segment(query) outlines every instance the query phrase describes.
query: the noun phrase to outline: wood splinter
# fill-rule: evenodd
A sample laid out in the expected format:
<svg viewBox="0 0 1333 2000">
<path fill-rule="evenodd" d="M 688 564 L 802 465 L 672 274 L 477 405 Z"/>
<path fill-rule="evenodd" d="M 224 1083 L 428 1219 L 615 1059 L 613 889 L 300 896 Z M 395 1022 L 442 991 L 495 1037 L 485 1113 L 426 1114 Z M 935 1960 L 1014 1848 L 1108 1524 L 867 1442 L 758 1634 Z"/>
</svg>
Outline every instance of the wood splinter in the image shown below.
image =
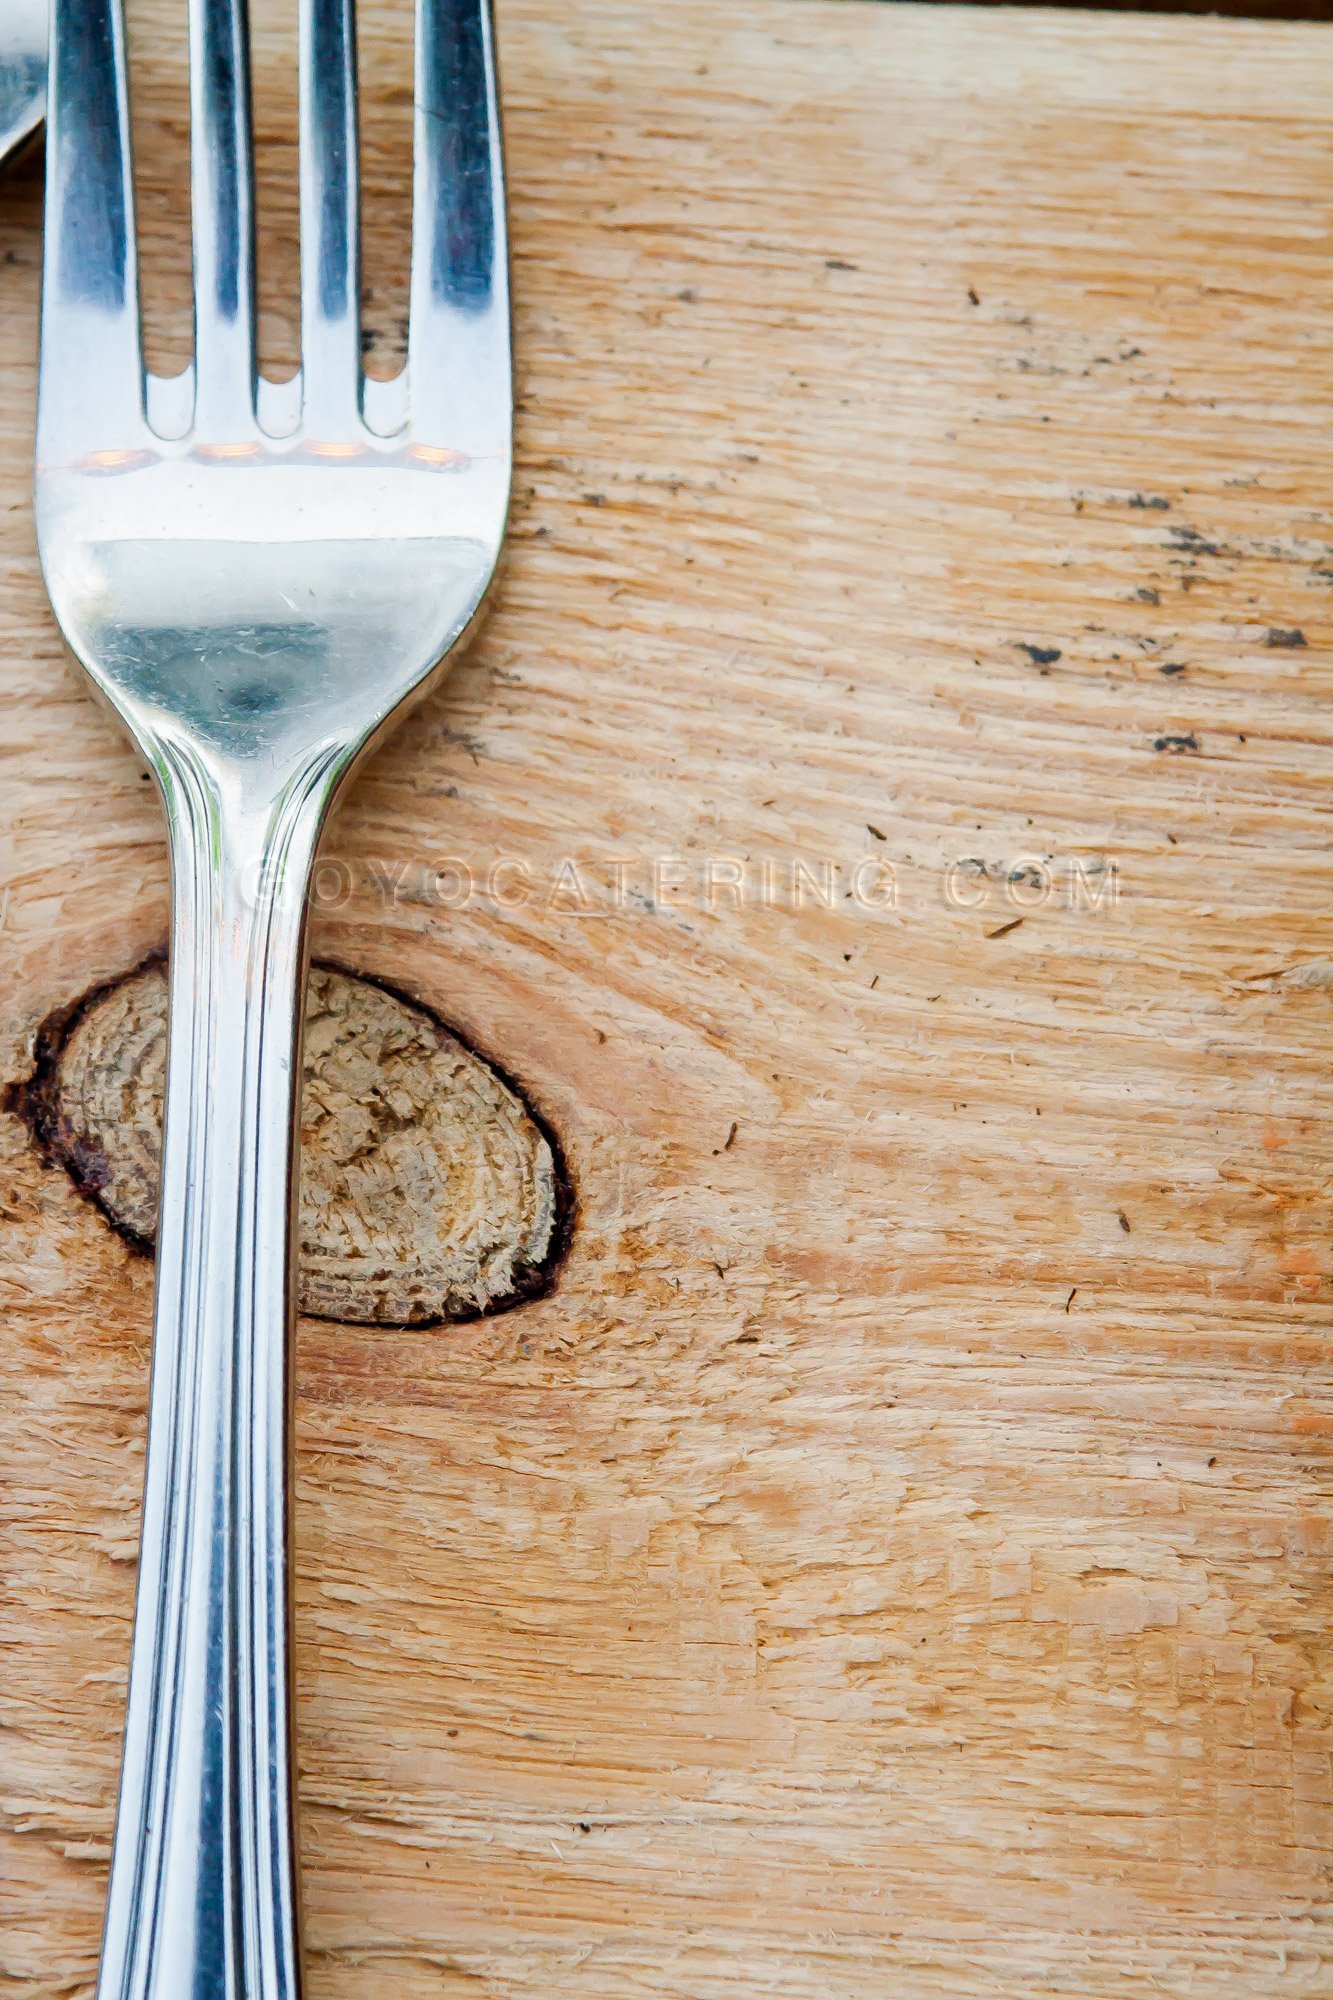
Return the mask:
<svg viewBox="0 0 1333 2000">
<path fill-rule="evenodd" d="M 317 964 L 309 976 L 304 1042 L 299 1223 L 299 1304 L 306 1313 L 356 1324 L 410 1325 L 462 1320 L 502 1311 L 548 1290 L 566 1242 L 571 1202 L 558 1142 L 508 1080 L 423 1007 L 367 980 Z M 128 1242 L 148 1251 L 154 1242 L 160 1162 L 167 1009 L 166 967 L 155 960 L 95 994 L 41 1031 L 34 1074 L 9 1092 L 8 1106 L 24 1118 L 49 1160 L 58 1161 Z"/>
</svg>

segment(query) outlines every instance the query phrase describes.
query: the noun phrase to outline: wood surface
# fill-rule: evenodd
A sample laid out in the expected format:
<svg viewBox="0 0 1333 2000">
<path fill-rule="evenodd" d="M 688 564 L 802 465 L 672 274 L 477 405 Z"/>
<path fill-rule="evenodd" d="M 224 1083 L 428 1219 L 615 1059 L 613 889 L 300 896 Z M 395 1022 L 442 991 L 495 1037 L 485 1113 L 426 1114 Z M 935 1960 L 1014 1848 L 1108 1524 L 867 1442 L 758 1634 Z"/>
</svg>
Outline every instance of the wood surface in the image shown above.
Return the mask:
<svg viewBox="0 0 1333 2000">
<path fill-rule="evenodd" d="M 772 0 L 504 0 L 500 26 L 511 186 L 520 409 L 513 528 L 493 615 L 472 655 L 367 771 L 330 836 L 337 888 L 315 915 L 315 953 L 421 999 L 518 1081 L 564 1145 L 578 1205 L 569 1257 L 550 1296 L 465 1326 L 410 1330 L 303 1321 L 297 1356 L 297 1624 L 303 1881 L 311 2000 L 1314 2000 L 1333 1991 L 1333 1395 L 1329 1351 L 1329 785 L 1333 728 L 1333 119 L 1327 30 L 1310 26 Z M 18 2000 L 91 1992 L 117 1765 L 142 1463 L 151 1273 L 11 1116 L 0 1119 L 1 1983 Z M 28 509 L 40 179 L 33 162 L 2 187 L 0 1074 L 27 1076 L 39 1023 L 163 944 L 163 832 L 144 774 L 65 665 L 43 601 Z M 401 340 L 403 43 L 395 17 L 366 56 L 378 214 L 367 264 L 375 364 Z M 181 341 L 180 180 L 168 37 L 148 35 L 141 175 L 162 353 Z M 267 207 L 265 343 L 290 348 L 291 201 Z M 281 24 L 260 23 L 269 135 L 282 104 Z"/>
</svg>

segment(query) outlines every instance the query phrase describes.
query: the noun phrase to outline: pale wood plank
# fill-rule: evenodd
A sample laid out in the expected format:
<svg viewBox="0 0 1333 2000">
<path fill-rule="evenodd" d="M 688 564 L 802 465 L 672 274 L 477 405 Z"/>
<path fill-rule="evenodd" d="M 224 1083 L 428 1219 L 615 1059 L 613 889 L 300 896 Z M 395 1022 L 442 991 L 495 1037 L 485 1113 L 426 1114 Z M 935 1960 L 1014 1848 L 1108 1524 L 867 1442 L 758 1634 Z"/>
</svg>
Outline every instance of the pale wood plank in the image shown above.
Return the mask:
<svg viewBox="0 0 1333 2000">
<path fill-rule="evenodd" d="M 1329 875 L 1333 115 L 1323 28 L 860 5 L 510 0 L 503 17 L 522 403 L 514 530 L 496 611 L 476 653 L 365 776 L 333 840 L 358 873 L 351 904 L 320 918 L 317 949 L 421 995 L 519 1076 L 562 1134 L 578 1184 L 581 1224 L 557 1295 L 495 1321 L 424 1335 L 305 1324 L 300 1336 L 299 1619 L 305 1880 L 313 1998 L 1061 2000 L 1294 2000 L 1328 1993 L 1330 1792 Z M 149 1311 L 148 1272 L 1 1121 L 6 1613 L 3 1977 L 23 1998 L 87 1991 L 95 1956 L 127 1646 Z M 161 831 L 141 773 L 58 659 L 26 512 L 39 202 L 31 170 L 4 190 L 3 645 L 4 1074 L 21 1074 L 35 1023 L 163 938 Z M 764 908 L 759 867 L 894 865 L 898 910 Z M 946 903 L 948 864 L 1051 856 L 1060 892 L 1013 930 L 1001 880 L 978 911 Z M 522 859 L 537 888 L 524 908 L 443 911 L 420 897 L 421 868 Z M 633 863 L 623 911 L 587 916 L 545 893 L 568 858 L 601 900 L 615 857 Z M 1072 863 L 1116 863 L 1116 907 L 1066 908 Z M 707 858 L 746 860 L 745 907 L 702 897 Z M 654 861 L 691 876 L 674 912 L 651 906 Z M 370 863 L 407 866 L 395 900 L 376 889 Z"/>
</svg>

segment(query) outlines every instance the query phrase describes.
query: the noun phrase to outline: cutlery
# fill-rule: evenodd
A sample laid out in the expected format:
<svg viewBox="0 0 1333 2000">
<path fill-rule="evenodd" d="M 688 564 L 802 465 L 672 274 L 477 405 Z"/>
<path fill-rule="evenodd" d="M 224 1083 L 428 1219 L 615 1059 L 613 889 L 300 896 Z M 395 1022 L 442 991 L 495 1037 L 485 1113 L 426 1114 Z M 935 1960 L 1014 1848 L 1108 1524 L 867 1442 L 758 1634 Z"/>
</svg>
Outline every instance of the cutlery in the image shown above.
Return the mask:
<svg viewBox="0 0 1333 2000">
<path fill-rule="evenodd" d="M 256 376 L 248 47 L 244 0 L 189 0 L 195 350 L 192 368 L 172 379 L 145 375 L 140 346 L 123 27 L 119 0 L 55 0 L 51 42 L 45 238 L 35 497 L 40 552 L 50 600 L 68 645 L 154 771 L 168 821 L 173 902 L 169 1041 L 146 1478 L 127 1720 L 97 2000 L 293 2000 L 299 1991 L 289 1720 L 288 1516 L 294 1110 L 304 975 L 306 890 L 322 822 L 357 759 L 419 694 L 476 617 L 499 555 L 508 501 L 512 410 L 504 208 L 492 28 L 487 0 L 417 0 L 410 315 L 406 367 L 393 382 L 362 380 L 359 323 L 357 125 L 352 0 L 300 0 L 301 374 L 281 387 Z"/>
<path fill-rule="evenodd" d="M 34 133 L 44 116 L 49 28 L 47 0 L 5 0 L 0 10 L 0 164 L 20 149 Z"/>
</svg>

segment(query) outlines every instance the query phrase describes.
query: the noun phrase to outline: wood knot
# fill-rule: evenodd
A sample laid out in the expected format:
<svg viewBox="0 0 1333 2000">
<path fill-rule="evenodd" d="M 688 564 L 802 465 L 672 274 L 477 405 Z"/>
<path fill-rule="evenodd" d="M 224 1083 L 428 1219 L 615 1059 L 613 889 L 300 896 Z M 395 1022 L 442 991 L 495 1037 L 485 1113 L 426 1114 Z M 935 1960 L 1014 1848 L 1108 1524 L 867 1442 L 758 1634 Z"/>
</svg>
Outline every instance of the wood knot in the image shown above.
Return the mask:
<svg viewBox="0 0 1333 2000">
<path fill-rule="evenodd" d="M 310 971 L 304 1036 L 301 1142 L 299 1304 L 306 1313 L 359 1324 L 416 1325 L 470 1319 L 508 1309 L 549 1290 L 567 1241 L 573 1204 L 558 1141 L 515 1084 L 422 1006 L 365 979 L 319 964 Z M 154 960 L 54 1017 L 39 1033 L 34 1074 L 6 1094 L 6 1107 L 24 1118 L 47 1159 L 59 1163 L 125 1239 L 147 1252 L 155 1240 L 166 1048 L 167 978 L 164 963 Z"/>
</svg>

